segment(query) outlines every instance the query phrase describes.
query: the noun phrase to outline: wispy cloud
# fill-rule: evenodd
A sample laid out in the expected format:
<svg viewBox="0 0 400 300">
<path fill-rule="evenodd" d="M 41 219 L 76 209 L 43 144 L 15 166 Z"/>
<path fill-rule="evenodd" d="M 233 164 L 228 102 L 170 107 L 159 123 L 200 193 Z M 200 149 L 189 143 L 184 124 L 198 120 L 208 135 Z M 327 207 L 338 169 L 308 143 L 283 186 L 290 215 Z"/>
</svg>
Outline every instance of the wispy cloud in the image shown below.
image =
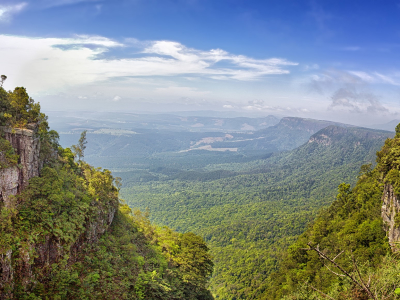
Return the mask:
<svg viewBox="0 0 400 300">
<path fill-rule="evenodd" d="M 334 92 L 332 96 L 331 95 L 332 102 L 330 106 L 331 109 L 339 108 L 347 110 L 351 112 L 357 113 L 361 113 L 365 112 L 370 113 L 377 113 L 388 112 L 388 109 L 381 104 L 378 97 L 373 92 L 358 91 L 355 85 L 349 85 L 348 86 L 340 88 Z"/>
<path fill-rule="evenodd" d="M 204 51 L 188 48 L 179 43 L 170 41 L 154 41 L 149 47 L 145 48 L 143 52 L 153 55 L 157 53 L 157 57 L 153 56 L 148 59 L 150 61 L 156 61 L 161 67 L 165 68 L 178 69 L 178 71 L 208 75 L 214 79 L 222 79 L 253 80 L 265 75 L 278 74 L 288 74 L 289 70 L 283 68 L 287 66 L 295 66 L 299 64 L 279 58 L 274 58 L 261 60 L 254 59 L 241 55 L 233 55 L 221 49 L 213 49 L 209 51 Z M 225 65 L 221 67 L 214 67 L 218 63 L 224 63 Z"/>
<path fill-rule="evenodd" d="M 313 76 L 311 80 L 310 87 L 312 90 L 322 95 L 326 94 L 330 94 L 329 98 L 331 102 L 328 109 L 331 110 L 340 110 L 355 113 L 367 113 L 371 114 L 382 113 L 387 113 L 389 110 L 381 104 L 380 97 L 370 90 L 370 83 L 374 83 L 377 79 L 377 75 L 359 71 L 352 71 L 348 72 L 335 70 L 330 70 L 322 74 Z"/>
<path fill-rule="evenodd" d="M 11 21 L 12 17 L 20 12 L 24 9 L 26 8 L 27 4 L 26 2 L 21 2 L 21 3 L 10 5 L 1 5 L 0 3 L 0 22 L 7 22 Z"/>
<path fill-rule="evenodd" d="M 221 80 L 238 80 L 243 81 L 256 80 L 268 75 L 274 75 L 289 74 L 289 68 L 298 64 L 281 58 L 256 59 L 241 55 L 234 55 L 220 49 L 205 51 L 189 48 L 179 43 L 170 41 L 153 41 L 144 43 L 136 42 L 134 47 L 135 51 L 142 45 L 135 57 L 121 57 L 107 56 L 108 52 L 116 48 L 130 49 L 131 44 L 123 43 L 103 37 L 95 36 L 77 36 L 73 38 L 35 38 L 15 36 L 0 35 L 0 64 L 4 73 L 19 80 L 19 84 L 34 86 L 38 90 L 45 91 L 51 89 L 58 89 L 64 86 L 71 86 L 105 81 L 115 78 L 161 76 L 198 76 Z"/>
<path fill-rule="evenodd" d="M 369 72 L 353 71 L 349 71 L 350 74 L 352 74 L 369 83 L 383 84 L 387 84 L 396 86 L 400 86 L 400 74 L 396 73 L 387 74 L 383 74 L 379 72 Z"/>
<path fill-rule="evenodd" d="M 100 2 L 103 0 L 40 0 L 39 3 L 39 5 L 43 8 L 48 8 L 60 6 L 71 5 L 79 3 L 88 2 Z"/>
</svg>

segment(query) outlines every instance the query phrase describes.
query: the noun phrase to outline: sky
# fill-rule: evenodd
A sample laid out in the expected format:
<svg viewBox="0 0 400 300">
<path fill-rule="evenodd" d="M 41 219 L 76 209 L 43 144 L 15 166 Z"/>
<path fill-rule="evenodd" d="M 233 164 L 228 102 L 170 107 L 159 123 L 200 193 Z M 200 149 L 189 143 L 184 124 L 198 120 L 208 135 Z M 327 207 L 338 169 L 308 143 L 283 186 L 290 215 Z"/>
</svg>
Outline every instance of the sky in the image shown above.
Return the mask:
<svg viewBox="0 0 400 300">
<path fill-rule="evenodd" d="M 0 73 L 8 77 L 3 86 L 9 91 L 18 86 L 24 86 L 35 101 L 40 101 L 43 111 L 88 111 L 159 112 L 209 110 L 258 116 L 263 115 L 296 116 L 332 120 L 360 125 L 385 123 L 400 117 L 400 1 L 382 0 L 334 0 L 259 0 L 11 0 L 0 0 Z"/>
</svg>

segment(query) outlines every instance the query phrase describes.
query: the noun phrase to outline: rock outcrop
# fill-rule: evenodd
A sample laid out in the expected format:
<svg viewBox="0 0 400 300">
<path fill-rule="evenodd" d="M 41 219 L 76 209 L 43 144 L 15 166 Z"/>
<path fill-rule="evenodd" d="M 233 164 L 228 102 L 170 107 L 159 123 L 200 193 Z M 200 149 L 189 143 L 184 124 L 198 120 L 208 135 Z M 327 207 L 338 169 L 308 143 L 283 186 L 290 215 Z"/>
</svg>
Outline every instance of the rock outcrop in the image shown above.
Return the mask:
<svg viewBox="0 0 400 300">
<path fill-rule="evenodd" d="M 46 236 L 38 243 L 27 241 L 23 246 L 21 245 L 15 250 L 4 248 L 0 243 L 0 300 L 10 299 L 14 299 L 13 293 L 16 277 L 21 283 L 24 289 L 28 290 L 34 288 L 38 281 L 36 271 L 41 269 L 41 277 L 50 270 L 52 265 L 64 257 L 68 257 L 68 263 L 74 263 L 81 255 L 81 250 L 85 245 L 96 243 L 112 223 L 115 214 L 118 207 L 118 201 L 112 205 L 105 205 L 100 201 L 93 201 L 91 204 L 95 213 L 94 217 L 87 219 L 83 225 L 84 230 L 80 236 L 73 242 L 67 246 L 54 236 L 50 234 Z M 37 124 L 29 124 L 27 129 L 13 129 L 0 127 L 0 132 L 5 139 L 9 141 L 15 151 L 19 156 L 18 165 L 0 169 L 0 210 L 4 208 L 15 208 L 16 204 L 13 200 L 13 195 L 16 195 L 28 186 L 29 180 L 33 177 L 38 176 L 43 164 L 40 160 L 40 140 L 37 131 Z"/>
<path fill-rule="evenodd" d="M 385 230 L 389 239 L 389 243 L 391 247 L 393 252 L 400 250 L 400 244 L 399 246 L 400 238 L 400 199 L 396 195 L 394 191 L 393 186 L 387 183 L 384 188 L 384 192 L 382 198 L 382 209 L 381 207 L 382 218 L 384 222 Z"/>
<path fill-rule="evenodd" d="M 12 207 L 10 196 L 15 195 L 27 186 L 29 179 L 39 175 L 41 164 L 39 155 L 40 151 L 40 140 L 38 134 L 37 135 L 38 128 L 37 124 L 28 124 L 27 129 L 13 129 L 6 127 L 0 127 L 0 131 L 4 136 L 5 139 L 9 141 L 19 156 L 18 165 L 3 169 L 0 169 L 0 205 L 3 201 L 6 207 Z"/>
</svg>

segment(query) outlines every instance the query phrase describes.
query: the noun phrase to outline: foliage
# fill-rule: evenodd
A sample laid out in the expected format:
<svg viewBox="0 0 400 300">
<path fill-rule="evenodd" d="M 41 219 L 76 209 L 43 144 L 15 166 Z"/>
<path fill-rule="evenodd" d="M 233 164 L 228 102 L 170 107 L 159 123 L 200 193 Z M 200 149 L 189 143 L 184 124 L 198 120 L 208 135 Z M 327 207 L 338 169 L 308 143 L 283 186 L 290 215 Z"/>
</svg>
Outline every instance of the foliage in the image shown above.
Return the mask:
<svg viewBox="0 0 400 300">
<path fill-rule="evenodd" d="M 372 161 L 376 150 L 381 146 L 388 134 L 371 130 L 355 128 L 341 129 L 334 126 L 320 131 L 315 137 L 315 142 L 308 143 L 292 151 L 272 156 L 266 159 L 234 164 L 210 165 L 206 169 L 189 172 L 185 170 L 167 175 L 166 169 L 159 170 L 154 166 L 150 173 L 156 176 L 156 171 L 162 171 L 168 178 L 149 181 L 131 180 L 133 172 L 126 176 L 121 192 L 129 205 L 143 209 L 149 206 L 152 220 L 159 224 L 165 224 L 182 232 L 192 231 L 203 236 L 210 246 L 211 252 L 214 256 L 215 268 L 211 284 L 212 291 L 217 299 L 259 299 L 266 289 L 268 275 L 277 269 L 277 263 L 283 255 L 286 248 L 307 228 L 307 224 L 314 219 L 321 207 L 329 205 L 334 197 L 336 188 L 343 179 L 353 181 L 357 176 L 357 169 L 364 163 Z M 213 179 L 214 173 L 223 169 L 229 176 Z M 325 143 L 325 136 L 330 138 L 330 144 Z M 172 165 L 175 160 L 171 158 L 168 162 Z"/>
<path fill-rule="evenodd" d="M 8 141 L 0 136 L 0 170 L 11 166 L 17 165 L 19 156 L 16 154 L 9 141 Z"/>
<path fill-rule="evenodd" d="M 46 122 L 47 119 L 44 114 L 40 112 L 40 107 L 39 103 L 35 103 L 33 99 L 28 95 L 25 88 L 21 87 L 17 87 L 12 91 L 7 92 L 0 86 L 0 125 L 18 128 L 25 128 L 28 123 Z"/>
<path fill-rule="evenodd" d="M 270 285 L 264 294 L 266 299 L 279 299 L 285 295 L 291 299 L 313 299 L 319 294 L 324 293 L 335 299 L 350 299 L 351 295 L 358 293 L 356 288 L 348 279 L 337 276 L 319 259 L 318 255 L 305 250 L 307 243 L 318 245 L 327 254 L 333 257 L 343 251 L 349 255 L 341 255 L 335 260 L 348 270 L 354 270 L 354 262 L 349 258 L 350 254 L 357 259 L 357 264 L 364 270 L 359 278 L 364 278 L 365 282 L 370 281 L 374 299 L 397 299 L 396 289 L 400 287 L 399 273 L 400 263 L 396 254 L 390 255 L 389 246 L 381 216 L 381 200 L 384 184 L 390 184 L 394 187 L 395 193 L 399 196 L 400 179 L 398 173 L 400 166 L 398 155 L 400 147 L 400 137 L 397 132 L 395 138 L 386 140 L 382 148 L 377 154 L 377 166 L 372 170 L 369 165 L 362 167 L 358 182 L 352 190 L 349 185 L 340 184 L 337 200 L 314 221 L 303 235 L 291 246 L 281 263 L 279 271 L 270 277 Z"/>
<path fill-rule="evenodd" d="M 73 145 L 72 148 L 72 150 L 74 154 L 78 159 L 78 161 L 81 161 L 81 157 L 82 159 L 84 156 L 84 152 L 86 148 L 87 141 L 86 139 L 86 135 L 87 131 L 85 130 L 82 132 L 77 145 Z"/>
<path fill-rule="evenodd" d="M 7 253 L 12 253 L 11 261 L 14 274 L 12 281 L 0 282 L 0 297 L 16 299 L 195 299 L 214 299 L 206 288 L 213 269 L 213 262 L 208 247 L 202 238 L 190 232 L 182 234 L 165 227 L 161 228 L 151 224 L 146 215 L 138 211 L 132 212 L 128 206 L 120 203 L 118 196 L 118 183 L 109 170 L 95 168 L 81 160 L 86 142 L 84 133 L 75 149 L 80 148 L 79 162 L 75 162 L 76 154 L 68 148 L 64 149 L 58 146 L 58 133 L 48 130 L 47 117 L 41 114 L 37 105 L 25 94 L 25 89 L 21 88 L 10 96 L 16 103 L 8 102 L 10 110 L 16 109 L 13 116 L 17 122 L 12 124 L 19 126 L 36 119 L 29 119 L 36 114 L 42 121 L 39 127 L 44 165 L 39 177 L 31 178 L 27 187 L 10 202 L 14 205 L 0 208 L 0 259 Z M 16 159 L 11 146 L 0 139 L 1 153 L 12 159 Z M 0 279 L 7 270 L 0 266 Z"/>
<path fill-rule="evenodd" d="M 33 272 L 37 277 L 38 283 L 30 287 L 24 286 L 24 276 L 15 279 L 14 297 L 18 299 L 36 299 L 50 297 L 54 299 L 94 299 L 109 298 L 111 292 L 115 299 L 212 299 L 206 288 L 213 264 L 205 242 L 199 237 L 191 233 L 179 234 L 167 228 L 159 228 L 152 225 L 145 216 L 138 212 L 133 215 L 127 205 L 122 205 L 110 228 L 97 244 L 82 239 L 90 228 L 101 228 L 102 220 L 107 219 L 111 208 L 118 206 L 118 191 L 113 184 L 114 179 L 108 170 L 95 169 L 83 162 L 78 166 L 73 160 L 73 156 L 70 149 L 61 151 L 61 161 L 52 167 L 44 167 L 40 177 L 31 178 L 29 186 L 17 197 L 18 207 L 12 211 L 2 208 L 2 215 L 0 237 L 0 253 L 12 248 L 15 261 L 19 261 L 22 253 L 29 251 L 34 267 Z M 41 264 L 41 246 L 49 240 L 55 242 L 61 250 L 60 257 L 47 268 Z M 25 262 L 21 261 L 20 265 L 16 264 L 15 269 L 23 268 Z M 77 247 L 83 248 L 77 254 L 71 251 Z"/>
</svg>

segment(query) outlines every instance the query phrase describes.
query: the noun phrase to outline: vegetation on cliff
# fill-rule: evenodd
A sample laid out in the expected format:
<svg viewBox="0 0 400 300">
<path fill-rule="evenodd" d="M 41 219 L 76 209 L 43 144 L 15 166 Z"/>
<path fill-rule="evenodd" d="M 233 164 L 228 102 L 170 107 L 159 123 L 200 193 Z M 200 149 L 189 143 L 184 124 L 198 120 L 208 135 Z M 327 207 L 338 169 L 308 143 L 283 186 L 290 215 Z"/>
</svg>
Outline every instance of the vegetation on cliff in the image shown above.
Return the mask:
<svg viewBox="0 0 400 300">
<path fill-rule="evenodd" d="M 400 195 L 400 160 L 400 127 L 398 126 L 395 137 L 387 140 L 382 148 L 377 154 L 377 164 L 375 168 L 365 164 L 361 169 L 357 184 L 351 189 L 349 184 L 340 184 L 336 201 L 327 209 L 322 211 L 318 217 L 289 249 L 281 262 L 279 271 L 270 276 L 267 289 L 261 299 L 316 299 L 322 297 L 333 299 L 400 299 L 400 261 L 397 253 L 391 253 L 381 214 L 382 198 L 385 184 L 392 184 L 396 196 Z M 347 272 L 351 277 L 347 276 L 338 266 Z"/>
<path fill-rule="evenodd" d="M 40 104 L 35 102 L 28 94 L 24 87 L 17 87 L 12 91 L 7 91 L 0 85 L 0 127 L 4 128 L 8 128 L 15 132 L 15 128 L 24 129 L 28 128 L 37 131 L 41 142 L 41 157 L 42 161 L 47 161 L 54 149 L 57 149 L 59 136 L 57 132 L 53 130 L 49 130 L 48 119 L 46 115 L 40 111 Z M 11 145 L 4 137 L 4 133 L 2 129 L 0 132 L 0 169 L 16 165 L 18 161 L 18 157 Z"/>
<path fill-rule="evenodd" d="M 23 127 L 32 122 L 38 122 L 42 148 L 41 155 L 44 165 L 39 176 L 31 179 L 28 187 L 14 198 L 11 206 L 5 207 L 0 202 L 0 299 L 213 299 L 206 288 L 213 266 L 207 246 L 202 238 L 189 232 L 183 234 L 175 232 L 166 227 L 160 228 L 151 224 L 146 215 L 138 211 L 132 212 L 127 205 L 121 203 L 118 197 L 118 183 L 108 170 L 96 169 L 81 160 L 85 143 L 84 135 L 73 151 L 58 146 L 56 133 L 48 131 L 46 116 L 40 112 L 40 106 L 34 103 L 23 88 L 16 88 L 14 92 L 6 92 L 0 87 L 1 100 L 0 107 L 2 124 L 13 127 Z M 11 151 L 7 145 L 3 149 Z"/>
</svg>

